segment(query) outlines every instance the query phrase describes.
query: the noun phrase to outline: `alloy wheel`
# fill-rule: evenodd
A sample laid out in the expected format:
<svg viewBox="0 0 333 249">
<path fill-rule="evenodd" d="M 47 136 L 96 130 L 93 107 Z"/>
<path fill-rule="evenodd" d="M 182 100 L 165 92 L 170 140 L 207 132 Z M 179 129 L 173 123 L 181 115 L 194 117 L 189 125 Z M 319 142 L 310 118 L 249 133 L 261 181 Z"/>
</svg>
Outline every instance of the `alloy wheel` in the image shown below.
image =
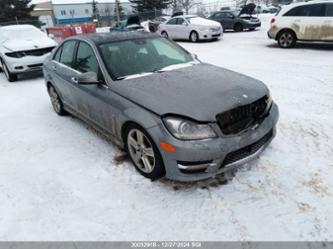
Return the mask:
<svg viewBox="0 0 333 249">
<path fill-rule="evenodd" d="M 286 32 L 282 34 L 281 35 L 279 38 L 279 42 L 282 47 L 287 48 L 291 46 L 293 42 L 294 39 L 291 33 Z"/>
<path fill-rule="evenodd" d="M 162 37 L 167 38 L 168 38 L 168 35 L 164 30 L 161 34 Z"/>
<path fill-rule="evenodd" d="M 152 172 L 154 169 L 156 161 L 155 159 L 155 155 L 152 144 L 150 142 L 143 132 L 137 129 L 133 129 L 128 133 L 127 140 L 127 144 L 129 153 L 133 161 L 137 167 L 137 168 L 143 172 L 148 174 Z"/>
</svg>

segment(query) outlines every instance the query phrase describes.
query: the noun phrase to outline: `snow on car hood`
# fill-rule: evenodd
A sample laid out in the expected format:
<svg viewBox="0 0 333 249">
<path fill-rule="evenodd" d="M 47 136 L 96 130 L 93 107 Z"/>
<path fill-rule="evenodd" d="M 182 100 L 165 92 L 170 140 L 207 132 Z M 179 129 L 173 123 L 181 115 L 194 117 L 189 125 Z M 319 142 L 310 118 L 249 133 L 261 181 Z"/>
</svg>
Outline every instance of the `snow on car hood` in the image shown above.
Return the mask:
<svg viewBox="0 0 333 249">
<path fill-rule="evenodd" d="M 57 46 L 57 44 L 51 39 L 45 36 L 46 37 L 41 37 L 37 39 L 36 38 L 32 39 L 29 38 L 17 40 L 12 38 L 7 40 L 3 43 L 2 42 L 2 46 L 12 52 L 17 51 L 33 50 L 37 49 L 50 47 Z"/>
<path fill-rule="evenodd" d="M 112 85 L 113 91 L 126 98 L 160 115 L 171 114 L 176 114 L 193 118 L 199 121 L 216 121 L 216 115 L 222 112 L 229 110 L 238 106 L 248 104 L 268 94 L 268 89 L 262 82 L 241 74 L 225 69 L 211 65 L 202 63 L 193 66 L 165 72 L 151 74 L 144 77 L 118 81 Z"/>
</svg>

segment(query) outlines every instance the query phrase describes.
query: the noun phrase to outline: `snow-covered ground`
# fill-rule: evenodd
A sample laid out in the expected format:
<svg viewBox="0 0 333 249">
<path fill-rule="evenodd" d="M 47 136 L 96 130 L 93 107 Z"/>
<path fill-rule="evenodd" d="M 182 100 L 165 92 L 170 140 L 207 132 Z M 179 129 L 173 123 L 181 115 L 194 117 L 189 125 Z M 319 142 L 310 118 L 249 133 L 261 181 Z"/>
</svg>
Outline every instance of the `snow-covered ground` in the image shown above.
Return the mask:
<svg viewBox="0 0 333 249">
<path fill-rule="evenodd" d="M 212 181 L 189 184 L 181 184 L 163 180 L 152 182 L 139 175 L 128 161 L 117 164 L 114 158 L 122 153 L 83 123 L 72 117 L 59 117 L 53 111 L 41 77 L 26 79 L 9 84 L 1 73 L 0 78 L 0 240 L 333 240 L 333 234 L 333 65 L 333 46 L 301 45 L 294 49 L 284 50 L 277 47 L 276 43 L 266 37 L 266 28 L 257 31 L 240 33 L 229 32 L 218 42 L 193 44 L 185 42 L 179 43 L 190 51 L 197 54 L 201 60 L 246 74 L 262 80 L 269 86 L 273 97 L 280 107 L 280 118 L 277 137 L 258 160 L 240 169 L 225 186 Z"/>
</svg>

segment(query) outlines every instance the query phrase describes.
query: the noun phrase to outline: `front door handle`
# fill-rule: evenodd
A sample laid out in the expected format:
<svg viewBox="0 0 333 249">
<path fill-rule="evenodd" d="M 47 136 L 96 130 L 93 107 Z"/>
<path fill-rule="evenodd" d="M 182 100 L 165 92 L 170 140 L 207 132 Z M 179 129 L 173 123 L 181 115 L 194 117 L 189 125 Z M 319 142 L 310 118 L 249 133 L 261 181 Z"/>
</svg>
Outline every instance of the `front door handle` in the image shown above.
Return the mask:
<svg viewBox="0 0 333 249">
<path fill-rule="evenodd" d="M 57 70 L 57 67 L 56 66 L 52 66 L 52 70 L 55 71 Z"/>
<path fill-rule="evenodd" d="M 78 78 L 76 77 L 72 77 L 71 80 L 73 83 L 78 83 Z"/>
</svg>

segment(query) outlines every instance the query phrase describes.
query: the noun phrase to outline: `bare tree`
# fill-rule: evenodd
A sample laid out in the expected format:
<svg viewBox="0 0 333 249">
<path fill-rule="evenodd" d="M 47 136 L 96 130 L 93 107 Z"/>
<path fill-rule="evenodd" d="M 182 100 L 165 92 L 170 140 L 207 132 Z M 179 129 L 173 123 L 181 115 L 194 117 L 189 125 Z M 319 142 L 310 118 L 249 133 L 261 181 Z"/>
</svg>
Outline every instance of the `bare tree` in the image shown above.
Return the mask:
<svg viewBox="0 0 333 249">
<path fill-rule="evenodd" d="M 188 14 L 190 9 L 194 7 L 194 6 L 198 4 L 199 3 L 195 1 L 197 0 L 178 0 L 178 6 L 184 9 L 186 14 Z"/>
</svg>

